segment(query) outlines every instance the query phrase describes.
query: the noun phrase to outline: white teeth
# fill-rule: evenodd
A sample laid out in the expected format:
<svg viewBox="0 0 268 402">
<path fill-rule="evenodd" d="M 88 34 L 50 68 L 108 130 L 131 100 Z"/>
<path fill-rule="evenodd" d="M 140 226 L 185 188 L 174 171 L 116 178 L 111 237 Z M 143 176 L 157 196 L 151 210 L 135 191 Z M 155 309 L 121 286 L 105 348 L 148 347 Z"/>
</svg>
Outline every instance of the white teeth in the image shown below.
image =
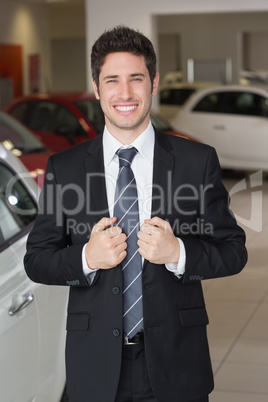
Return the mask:
<svg viewBox="0 0 268 402">
<path fill-rule="evenodd" d="M 116 106 L 115 108 L 118 110 L 123 112 L 128 111 L 134 110 L 134 109 L 138 107 L 135 105 L 133 106 Z"/>
</svg>

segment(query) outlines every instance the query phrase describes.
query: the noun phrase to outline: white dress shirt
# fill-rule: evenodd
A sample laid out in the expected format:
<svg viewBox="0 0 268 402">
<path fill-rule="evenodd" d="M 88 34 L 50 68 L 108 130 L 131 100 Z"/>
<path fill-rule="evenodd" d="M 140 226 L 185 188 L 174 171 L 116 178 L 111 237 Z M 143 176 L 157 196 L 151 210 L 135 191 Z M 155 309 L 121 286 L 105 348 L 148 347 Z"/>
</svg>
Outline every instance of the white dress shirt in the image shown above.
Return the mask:
<svg viewBox="0 0 268 402">
<path fill-rule="evenodd" d="M 110 217 L 113 217 L 114 199 L 116 183 L 119 170 L 119 159 L 116 153 L 119 148 L 124 148 L 135 147 L 138 152 L 135 156 L 131 165 L 135 178 L 137 187 L 139 207 L 140 227 L 143 224 L 145 219 L 150 219 L 151 215 L 151 206 L 153 182 L 153 163 L 155 135 L 151 121 L 145 131 L 130 145 L 124 146 L 110 134 L 105 126 L 103 138 L 104 165 L 105 171 L 107 198 Z M 178 238 L 180 245 L 180 256 L 178 264 L 174 263 L 169 263 L 165 264 L 167 269 L 179 277 L 184 274 L 186 259 L 185 248 L 182 240 Z M 91 275 L 96 271 L 89 268 L 86 261 L 85 254 L 85 245 L 82 252 L 83 271 L 86 276 Z"/>
</svg>

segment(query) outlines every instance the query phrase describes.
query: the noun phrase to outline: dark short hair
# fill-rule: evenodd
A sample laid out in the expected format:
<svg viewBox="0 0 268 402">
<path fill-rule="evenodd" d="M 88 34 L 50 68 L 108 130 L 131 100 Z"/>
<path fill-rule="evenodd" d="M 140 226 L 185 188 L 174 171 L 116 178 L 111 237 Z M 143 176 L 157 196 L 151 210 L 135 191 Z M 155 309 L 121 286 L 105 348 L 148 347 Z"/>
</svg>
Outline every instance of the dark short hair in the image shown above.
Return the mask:
<svg viewBox="0 0 268 402">
<path fill-rule="evenodd" d="M 140 56 L 140 55 L 144 56 L 146 66 L 149 72 L 151 83 L 153 87 L 153 81 L 156 75 L 156 55 L 151 41 L 141 33 L 125 26 L 121 25 L 106 31 L 97 39 L 92 48 L 91 57 L 91 67 L 93 80 L 99 88 L 99 78 L 100 72 L 105 60 L 105 58 L 108 54 L 118 52 L 128 52 Z"/>
</svg>

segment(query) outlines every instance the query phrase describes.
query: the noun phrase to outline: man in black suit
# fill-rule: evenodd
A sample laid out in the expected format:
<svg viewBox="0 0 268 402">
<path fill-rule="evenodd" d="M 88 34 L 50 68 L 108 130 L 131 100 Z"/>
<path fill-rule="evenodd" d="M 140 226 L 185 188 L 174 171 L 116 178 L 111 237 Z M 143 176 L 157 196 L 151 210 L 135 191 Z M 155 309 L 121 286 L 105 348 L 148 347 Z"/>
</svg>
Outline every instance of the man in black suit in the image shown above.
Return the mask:
<svg viewBox="0 0 268 402">
<path fill-rule="evenodd" d="M 25 261 L 26 272 L 33 281 L 51 285 L 70 286 L 67 323 L 66 359 L 67 389 L 70 402 L 128 402 L 132 401 L 185 402 L 205 402 L 213 388 L 213 378 L 206 331 L 208 320 L 202 291 L 201 280 L 236 274 L 244 267 L 247 257 L 244 232 L 237 224 L 228 206 L 228 195 L 221 181 L 219 165 L 215 150 L 207 145 L 164 134 L 154 129 L 150 121 L 151 98 L 157 93 L 159 76 L 156 70 L 156 58 L 152 44 L 143 34 L 120 25 L 104 34 L 94 44 L 91 57 L 94 92 L 104 112 L 106 125 L 103 133 L 88 142 L 52 156 L 48 162 L 45 182 L 40 199 L 40 210 L 33 229 L 29 236 Z M 124 171 L 130 173 L 134 193 L 125 197 L 134 201 L 122 217 L 114 216 L 120 196 L 114 196 L 120 186 L 118 177 Z M 130 330 L 125 330 L 125 318 L 135 309 L 137 316 Z M 131 267 L 130 273 L 141 266 L 134 280 L 125 287 L 127 266 Z M 134 283 L 138 297 L 130 302 L 127 298 L 128 291 Z M 137 232 L 129 228 L 134 215 L 139 217 L 140 227 Z M 138 201 L 138 209 L 132 215 L 128 212 Z M 131 160 L 126 155 L 135 152 Z M 129 219 L 123 226 L 123 219 Z"/>
</svg>

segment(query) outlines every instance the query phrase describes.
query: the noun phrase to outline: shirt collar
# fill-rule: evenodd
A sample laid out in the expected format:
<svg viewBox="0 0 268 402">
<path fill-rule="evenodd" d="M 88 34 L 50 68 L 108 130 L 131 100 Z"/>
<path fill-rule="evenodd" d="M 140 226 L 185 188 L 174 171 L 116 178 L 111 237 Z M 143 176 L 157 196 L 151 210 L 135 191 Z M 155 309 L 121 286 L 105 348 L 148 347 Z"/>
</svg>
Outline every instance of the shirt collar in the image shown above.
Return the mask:
<svg viewBox="0 0 268 402">
<path fill-rule="evenodd" d="M 103 136 L 103 143 L 104 163 L 105 169 L 115 156 L 116 151 L 120 148 L 128 148 L 133 145 L 138 151 L 144 159 L 145 158 L 151 165 L 153 162 L 154 147 L 155 139 L 155 135 L 153 127 L 150 121 L 147 127 L 144 132 L 139 135 L 131 144 L 126 146 L 121 143 L 114 137 L 110 133 L 105 125 Z"/>
</svg>

